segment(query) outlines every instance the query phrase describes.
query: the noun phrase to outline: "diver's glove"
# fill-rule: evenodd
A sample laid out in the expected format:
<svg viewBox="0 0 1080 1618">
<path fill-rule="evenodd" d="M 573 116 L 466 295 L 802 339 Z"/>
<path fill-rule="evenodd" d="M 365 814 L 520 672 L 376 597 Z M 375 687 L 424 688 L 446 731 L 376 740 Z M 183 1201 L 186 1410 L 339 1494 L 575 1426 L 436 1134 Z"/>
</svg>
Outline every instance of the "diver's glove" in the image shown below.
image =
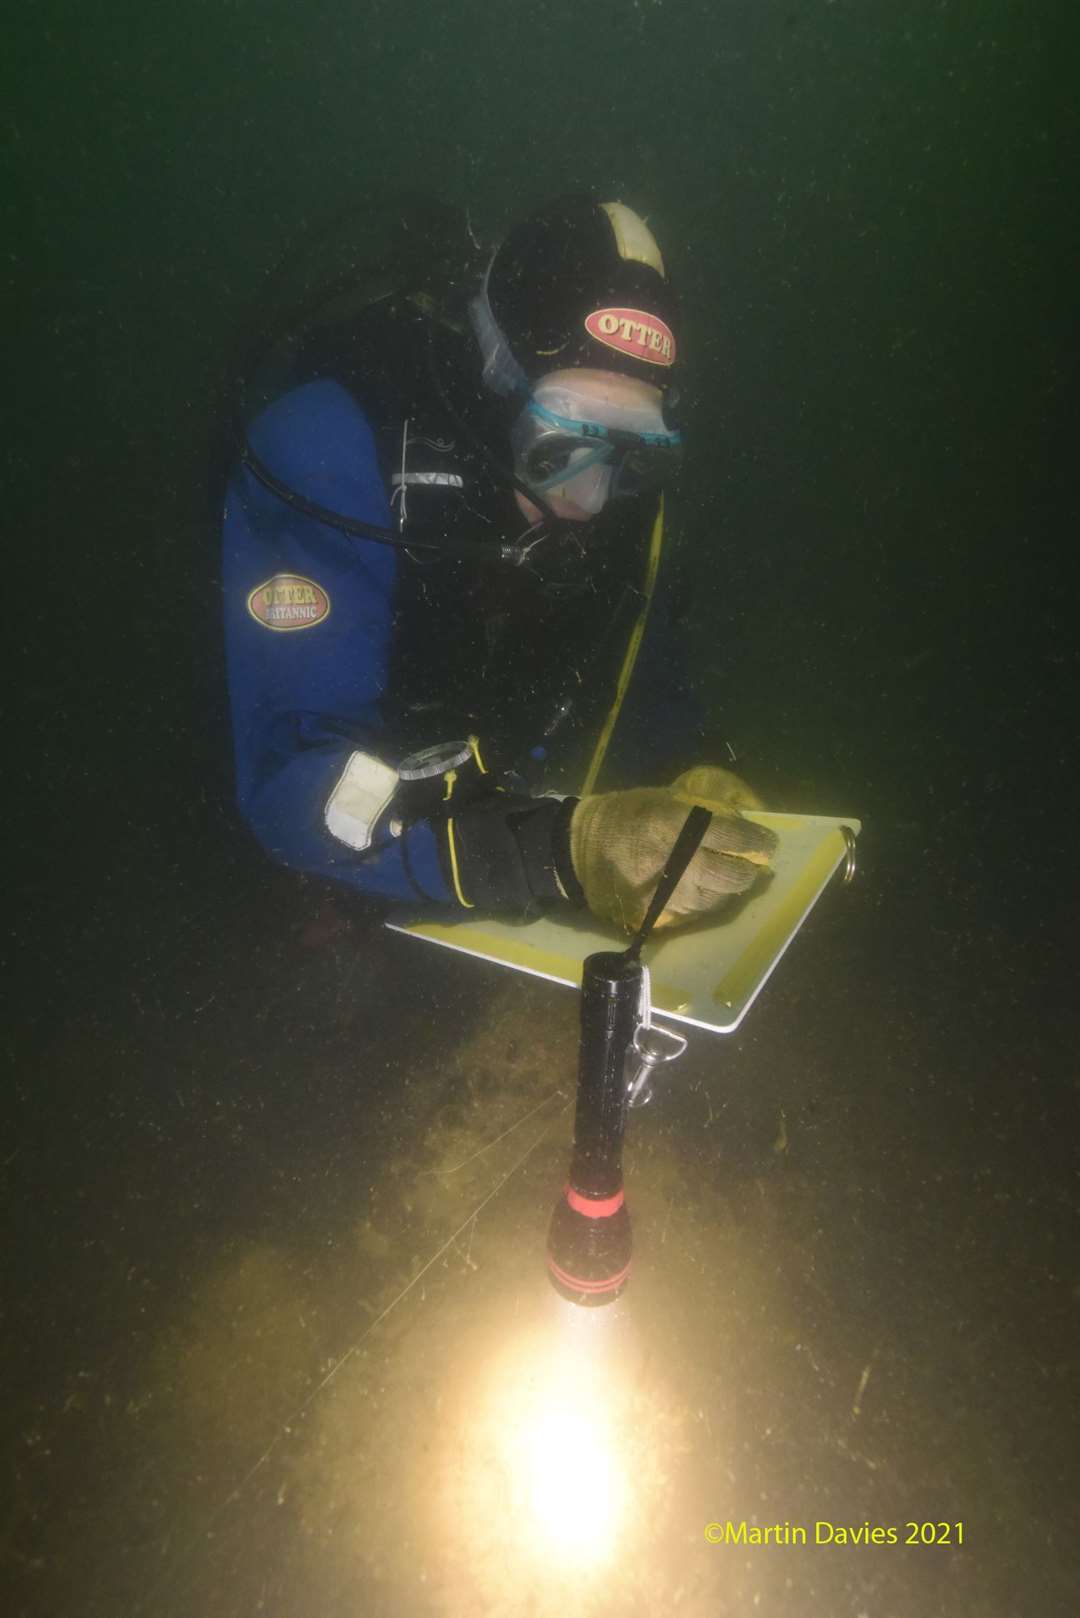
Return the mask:
<svg viewBox="0 0 1080 1618">
<path fill-rule="evenodd" d="M 772 831 L 740 816 L 740 808 L 762 808 L 760 800 L 741 779 L 725 769 L 703 766 L 683 773 L 669 788 L 645 788 L 588 796 L 579 801 L 570 819 L 568 842 L 574 872 L 591 914 L 631 934 L 639 928 L 690 807 L 700 804 L 711 811 L 713 816 L 701 844 L 656 925 L 670 927 L 702 918 L 732 896 L 746 891 L 775 852 L 778 840 Z"/>
</svg>

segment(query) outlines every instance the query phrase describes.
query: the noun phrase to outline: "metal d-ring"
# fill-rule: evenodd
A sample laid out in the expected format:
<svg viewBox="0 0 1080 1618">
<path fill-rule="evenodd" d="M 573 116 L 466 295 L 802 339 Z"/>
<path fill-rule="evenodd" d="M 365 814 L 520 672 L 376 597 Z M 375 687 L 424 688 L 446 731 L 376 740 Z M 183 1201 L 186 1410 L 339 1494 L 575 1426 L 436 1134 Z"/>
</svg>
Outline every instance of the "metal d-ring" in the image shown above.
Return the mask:
<svg viewBox="0 0 1080 1618">
<path fill-rule="evenodd" d="M 845 842 L 845 852 L 841 880 L 844 885 L 850 884 L 854 878 L 857 870 L 856 837 L 851 828 L 846 825 L 842 825 L 838 828 Z"/>
</svg>

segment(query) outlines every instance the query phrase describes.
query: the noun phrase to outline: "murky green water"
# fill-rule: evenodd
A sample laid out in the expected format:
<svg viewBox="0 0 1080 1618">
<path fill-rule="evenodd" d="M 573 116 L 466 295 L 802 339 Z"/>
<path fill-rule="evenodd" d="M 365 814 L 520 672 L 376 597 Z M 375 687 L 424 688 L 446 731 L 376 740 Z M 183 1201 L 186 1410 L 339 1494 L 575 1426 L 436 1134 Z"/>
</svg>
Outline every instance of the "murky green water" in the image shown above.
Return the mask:
<svg viewBox="0 0 1080 1618">
<path fill-rule="evenodd" d="M 1067 579 L 1073 124 L 1064 21 L 1049 6 L 651 3 L 539 8 L 343 6 L 24 7 L 7 53 L 7 276 L 14 295 L 8 513 L 12 644 L 18 676 L 4 782 L 19 821 L 7 848 L 20 906 L 6 932 L 16 998 L 5 1044 L 5 1427 L 0 1580 L 9 1613 L 412 1618 L 771 1614 L 807 1618 L 1052 1618 L 1075 1604 L 1076 1210 L 1068 827 L 1072 646 Z M 291 234 L 373 180 L 432 187 L 493 231 L 523 203 L 594 182 L 648 212 L 684 288 L 696 423 L 682 510 L 696 547 L 694 647 L 704 691 L 751 777 L 778 806 L 860 813 L 864 872 L 852 894 L 831 893 L 737 1037 L 696 1037 L 667 1094 L 634 1120 L 626 1154 L 636 1267 L 618 1326 L 580 1356 L 602 1382 L 624 1497 L 605 1560 L 553 1545 L 522 1455 L 567 1341 L 542 1268 L 547 1217 L 566 1170 L 576 1043 L 574 996 L 399 939 L 257 859 L 229 814 L 207 470 L 219 375 L 262 272 Z M 962 1545 L 709 1545 L 706 1523 L 961 1523 Z M 602 1465 L 568 1452 L 553 1492 L 568 1495 Z"/>
</svg>

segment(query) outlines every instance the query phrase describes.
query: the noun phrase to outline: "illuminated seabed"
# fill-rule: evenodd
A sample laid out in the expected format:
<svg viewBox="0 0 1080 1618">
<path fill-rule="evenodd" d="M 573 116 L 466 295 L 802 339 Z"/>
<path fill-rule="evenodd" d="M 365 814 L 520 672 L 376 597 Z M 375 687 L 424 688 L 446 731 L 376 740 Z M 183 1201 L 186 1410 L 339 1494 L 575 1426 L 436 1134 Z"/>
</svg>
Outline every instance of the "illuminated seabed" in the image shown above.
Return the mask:
<svg viewBox="0 0 1080 1618">
<path fill-rule="evenodd" d="M 696 1618 L 715 1618 L 715 1600 L 705 1592 L 717 1569 L 702 1541 L 702 1526 L 724 1502 L 716 1481 L 733 1448 L 708 1352 L 687 1356 L 686 1317 L 677 1304 L 693 1277 L 680 1266 L 671 1279 L 643 1277 L 636 1294 L 607 1309 L 582 1310 L 557 1298 L 546 1282 L 540 1252 L 529 1251 L 524 1274 L 520 1247 L 494 1230 L 474 1243 L 479 1270 L 447 1276 L 437 1295 L 403 1305 L 399 1327 L 354 1359 L 320 1399 L 312 1427 L 296 1454 L 295 1496 L 317 1586 L 344 1608 L 349 1596 L 366 1612 L 452 1618 L 470 1611 L 507 1618 L 563 1618 L 569 1604 L 584 1618 L 647 1618 L 679 1594 L 679 1610 Z M 721 1340 L 714 1299 L 709 1321 L 714 1346 Z M 641 1198 L 642 1225 L 650 1222 L 650 1198 Z"/>
<path fill-rule="evenodd" d="M 328 1557 L 337 1561 L 341 1581 L 354 1580 L 358 1598 L 369 1577 L 386 1590 L 387 1608 L 449 1617 L 462 1611 L 561 1618 L 571 1598 L 577 1612 L 615 1617 L 645 1612 L 672 1585 L 656 1551 L 676 1525 L 686 1538 L 700 1536 L 699 1513 L 673 1497 L 672 1475 L 689 1452 L 690 1411 L 663 1378 L 642 1382 L 632 1320 L 613 1312 L 578 1311 L 540 1293 L 531 1320 L 508 1322 L 492 1307 L 450 1332 L 430 1321 L 443 1360 L 435 1366 L 419 1332 L 384 1364 L 350 1369 L 321 1413 L 316 1450 L 301 1461 L 304 1521 L 325 1578 Z M 652 1590 L 648 1601 L 631 1598 L 633 1590 Z"/>
<path fill-rule="evenodd" d="M 393 1164 L 324 1274 L 301 1271 L 282 1253 L 259 1249 L 234 1254 L 193 1300 L 190 1323 L 162 1349 L 159 1382 L 172 1386 L 184 1472 L 203 1471 L 202 1446 L 240 1488 L 209 1504 L 222 1567 L 208 1557 L 205 1527 L 193 1535 L 194 1559 L 177 1570 L 186 1611 L 223 1612 L 221 1594 L 280 1561 L 290 1594 L 283 1610 L 374 1618 L 563 1618 L 571 1602 L 576 1618 L 649 1618 L 674 1606 L 689 1618 L 716 1618 L 716 1559 L 702 1539 L 703 1524 L 726 1510 L 735 1442 L 728 1393 L 735 1313 L 773 1314 L 772 1285 L 699 1186 L 691 1203 L 682 1165 L 666 1139 L 630 1153 L 632 1206 L 640 1263 L 623 1300 L 586 1310 L 557 1298 L 543 1268 L 548 1212 L 565 1170 L 570 1114 L 557 1115 L 549 1136 L 522 1164 L 521 1130 L 478 1158 L 475 1152 L 549 1093 L 551 1069 L 523 1060 L 511 1097 L 503 1063 L 498 1096 L 456 1108 L 423 1143 L 429 1173 L 417 1175 L 415 1151 Z M 312 1371 L 312 1343 L 333 1299 L 357 1320 L 356 1348 Z M 407 1254 L 413 1275 L 455 1229 L 460 1235 L 412 1287 L 392 1257 Z M 474 1222 L 467 1217 L 505 1173 L 510 1176 Z M 381 1264 L 386 1278 L 373 1288 L 363 1277 Z M 475 1046 L 466 1055 L 473 1074 L 485 1068 Z M 282 1426 L 283 1392 L 296 1400 Z"/>
<path fill-rule="evenodd" d="M 920 1363 L 898 1359 L 877 1317 L 858 1333 L 831 1327 L 851 1282 L 821 1234 L 821 1184 L 775 1149 L 760 1177 L 707 1174 L 660 1112 L 639 1121 L 627 1141 L 627 1185 L 635 1236 L 635 1266 L 625 1297 L 607 1308 L 584 1310 L 555 1297 L 543 1268 L 548 1215 L 564 1174 L 572 1120 L 566 1098 L 551 1099 L 553 1074 L 572 1070 L 575 1031 L 568 1022 L 562 1050 L 538 1021 L 528 1038 L 514 1002 L 467 1046 L 421 1142 L 406 1137 L 373 1183 L 359 1186 L 353 1216 L 333 1223 L 335 1241 L 320 1264 L 285 1243 L 232 1245 L 193 1287 L 187 1316 L 159 1343 L 146 1388 L 133 1408 L 147 1465 L 141 1508 L 167 1523 L 167 1546 L 133 1611 L 148 1618 L 237 1618 L 262 1611 L 288 1618 L 567 1618 L 736 1618 L 759 1609 L 793 1614 L 842 1610 L 822 1580 L 848 1581 L 854 1562 L 826 1563 L 814 1548 L 753 1556 L 707 1544 L 704 1525 L 727 1519 L 901 1519 L 927 1470 L 964 1466 L 1005 1522 L 1013 1496 L 1008 1470 L 964 1462 L 986 1453 L 974 1417 L 946 1422 L 918 1379 Z M 907 1565 L 873 1561 L 864 1577 L 908 1588 Z"/>
<path fill-rule="evenodd" d="M 474 1541 L 479 1552 L 491 1544 L 492 1528 L 521 1571 L 530 1566 L 554 1581 L 610 1564 L 638 1503 L 634 1497 L 633 1381 L 632 1348 L 632 1323 L 625 1310 L 582 1310 L 553 1297 L 553 1318 L 481 1363 L 467 1395 L 475 1415 L 469 1425 L 470 1441 L 462 1457 L 458 1496 L 448 1507 L 458 1518 L 458 1534 Z"/>
</svg>

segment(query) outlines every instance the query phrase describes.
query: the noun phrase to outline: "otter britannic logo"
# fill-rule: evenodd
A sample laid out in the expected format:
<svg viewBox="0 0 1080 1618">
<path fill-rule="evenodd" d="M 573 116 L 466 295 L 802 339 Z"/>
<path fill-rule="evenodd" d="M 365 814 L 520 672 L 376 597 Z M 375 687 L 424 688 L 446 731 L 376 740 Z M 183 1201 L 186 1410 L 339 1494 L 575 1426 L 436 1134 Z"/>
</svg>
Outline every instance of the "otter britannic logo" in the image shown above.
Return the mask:
<svg viewBox="0 0 1080 1618">
<path fill-rule="evenodd" d="M 638 310 L 623 308 L 606 308 L 592 312 L 584 322 L 587 331 L 594 339 L 611 348 L 645 362 L 665 366 L 674 364 L 676 355 L 674 335 L 662 318 Z"/>
<path fill-rule="evenodd" d="M 275 575 L 251 591 L 247 599 L 248 612 L 263 626 L 273 631 L 293 631 L 312 627 L 326 619 L 330 611 L 330 599 L 323 588 L 310 579 L 288 573 Z"/>
</svg>

